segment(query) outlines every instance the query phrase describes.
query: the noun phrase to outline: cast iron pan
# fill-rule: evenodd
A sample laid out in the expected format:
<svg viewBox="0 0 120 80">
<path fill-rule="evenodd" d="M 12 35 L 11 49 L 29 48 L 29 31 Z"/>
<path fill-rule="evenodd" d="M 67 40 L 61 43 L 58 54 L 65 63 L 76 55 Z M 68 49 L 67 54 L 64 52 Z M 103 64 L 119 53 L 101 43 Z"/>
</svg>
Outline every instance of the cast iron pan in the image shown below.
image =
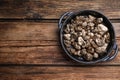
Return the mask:
<svg viewBox="0 0 120 80">
<path fill-rule="evenodd" d="M 99 12 L 91 10 L 82 10 L 84 11 L 72 12 L 67 12 L 63 14 L 60 18 L 58 25 L 59 29 L 59 32 L 60 42 L 64 51 L 69 57 L 75 61 L 76 61 L 83 64 L 94 64 L 99 62 L 108 61 L 109 61 L 115 58 L 118 52 L 118 47 L 116 43 L 115 36 L 115 32 L 113 26 L 109 20 L 104 15 Z M 66 26 L 66 24 L 70 22 L 70 20 L 75 18 L 75 17 L 80 15 L 92 15 L 96 17 L 102 17 L 103 19 L 104 25 L 107 26 L 110 34 L 110 43 L 109 43 L 107 48 L 107 52 L 104 56 L 97 58 L 99 59 L 94 59 L 91 61 L 87 61 L 80 57 L 72 55 L 68 52 L 63 41 L 64 39 L 63 40 L 63 35 L 64 31 L 63 30 Z"/>
</svg>

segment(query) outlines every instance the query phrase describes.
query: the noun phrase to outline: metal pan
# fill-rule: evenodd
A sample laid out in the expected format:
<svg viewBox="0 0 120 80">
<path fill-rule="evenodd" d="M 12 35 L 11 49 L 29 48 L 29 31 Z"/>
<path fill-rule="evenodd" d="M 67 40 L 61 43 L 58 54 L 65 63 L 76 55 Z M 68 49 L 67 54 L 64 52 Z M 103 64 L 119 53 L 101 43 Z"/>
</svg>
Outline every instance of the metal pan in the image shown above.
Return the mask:
<svg viewBox="0 0 120 80">
<path fill-rule="evenodd" d="M 110 61 L 110 60 L 114 59 L 118 52 L 118 47 L 116 43 L 115 36 L 115 32 L 113 26 L 109 20 L 104 15 L 99 12 L 91 10 L 82 10 L 84 11 L 71 12 L 67 12 L 63 14 L 60 18 L 58 25 L 59 29 L 59 34 L 60 42 L 65 53 L 66 54 L 72 59 L 75 61 L 76 61 L 83 64 L 94 64 L 100 62 L 106 61 Z M 99 59 L 94 59 L 91 61 L 84 61 L 86 60 L 79 58 L 81 57 L 75 56 L 70 54 L 69 51 L 68 52 L 63 41 L 64 40 L 63 35 L 64 31 L 63 30 L 65 26 L 66 28 L 66 25 L 72 20 L 70 19 L 74 19 L 77 15 L 78 16 L 80 15 L 92 15 L 96 17 L 102 17 L 103 19 L 104 25 L 107 26 L 110 34 L 110 43 L 108 45 L 107 50 L 107 54 L 104 55 L 104 56 L 97 58 Z"/>
</svg>

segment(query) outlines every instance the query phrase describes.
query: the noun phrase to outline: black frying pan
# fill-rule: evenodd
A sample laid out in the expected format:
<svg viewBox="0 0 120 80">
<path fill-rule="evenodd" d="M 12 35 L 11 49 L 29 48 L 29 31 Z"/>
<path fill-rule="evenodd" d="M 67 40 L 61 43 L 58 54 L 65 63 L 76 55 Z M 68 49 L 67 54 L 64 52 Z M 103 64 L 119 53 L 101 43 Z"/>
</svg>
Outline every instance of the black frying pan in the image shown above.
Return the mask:
<svg viewBox="0 0 120 80">
<path fill-rule="evenodd" d="M 113 26 L 109 20 L 106 18 L 108 17 L 106 17 L 102 14 L 96 11 L 90 10 L 82 10 L 84 11 L 72 12 L 67 12 L 63 14 L 60 18 L 58 25 L 59 29 L 59 32 L 60 42 L 65 53 L 72 59 L 80 63 L 87 64 L 93 64 L 99 62 L 108 61 L 114 59 L 118 52 L 118 47 L 116 43 L 115 36 L 115 32 Z M 72 19 L 73 19 L 77 16 L 79 15 L 92 15 L 96 17 L 102 17 L 103 19 L 104 25 L 107 26 L 110 34 L 110 43 L 108 45 L 107 50 L 107 54 L 103 55 L 105 56 L 100 57 L 97 59 L 95 59 L 91 61 L 84 61 L 86 60 L 79 58 L 81 57 L 75 56 L 70 54 L 69 51 L 68 52 L 63 41 L 64 40 L 63 37 L 63 33 L 64 33 L 63 29 L 65 28 L 66 24 L 70 22 L 71 20 Z M 112 52 L 114 49 L 114 53 Z"/>
</svg>

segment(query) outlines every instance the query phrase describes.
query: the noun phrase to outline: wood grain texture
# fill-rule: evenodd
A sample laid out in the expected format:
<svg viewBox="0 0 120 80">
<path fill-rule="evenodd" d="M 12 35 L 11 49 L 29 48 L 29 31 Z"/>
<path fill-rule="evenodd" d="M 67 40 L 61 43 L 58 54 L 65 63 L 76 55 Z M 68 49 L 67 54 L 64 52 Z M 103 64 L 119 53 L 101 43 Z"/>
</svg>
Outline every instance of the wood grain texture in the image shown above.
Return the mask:
<svg viewBox="0 0 120 80">
<path fill-rule="evenodd" d="M 61 15 L 65 12 L 70 11 L 82 10 L 87 9 L 95 10 L 101 12 L 115 23 L 113 23 L 115 30 L 118 47 L 120 44 L 120 1 L 116 0 L 71 0 L 73 1 L 67 0 L 0 0 L 0 80 L 118 80 L 120 77 L 120 52 L 119 50 L 118 54 L 115 59 L 109 62 L 104 62 L 89 66 L 82 65 L 75 62 L 68 58 L 60 46 L 59 40 L 58 29 L 58 20 Z"/>
<path fill-rule="evenodd" d="M 115 66 L 113 67 L 109 66 L 99 67 L 79 67 L 81 66 L 73 67 L 44 67 L 46 66 L 42 67 L 37 67 L 31 66 L 33 67 L 28 66 L 26 67 L 1 67 L 0 72 L 0 78 L 3 80 L 118 80 L 120 78 L 119 74 L 120 76 L 120 70 L 119 66 Z"/>
<path fill-rule="evenodd" d="M 3 40 L 1 41 L 6 40 L 17 41 L 21 40 L 23 41 L 27 40 L 31 41 L 29 40 L 35 40 L 33 41 L 38 40 L 43 40 L 41 41 L 46 40 L 56 40 L 58 41 L 59 36 L 58 31 L 59 33 L 58 24 L 59 23 L 48 23 L 32 22 L 0 22 L 0 40 Z M 115 29 L 116 35 L 116 37 L 120 37 L 120 23 L 113 23 Z"/>
<path fill-rule="evenodd" d="M 80 65 L 82 64 L 77 64 L 66 56 L 65 54 L 59 46 L 48 46 L 44 47 L 16 47 L 0 48 L 0 64 L 33 64 L 38 65 L 36 64 L 43 65 Z M 98 65 L 120 65 L 120 53 L 118 53 L 117 57 L 113 60 L 109 62 L 105 62 L 101 64 L 95 64 Z"/>
<path fill-rule="evenodd" d="M 105 14 L 107 17 L 112 18 L 118 18 L 116 19 L 120 18 L 120 2 L 117 0 L 71 0 L 73 1 L 65 0 L 56 0 L 58 1 L 54 0 L 24 0 L 26 1 L 22 0 L 0 0 L 0 18 L 17 18 L 22 19 L 26 18 L 45 19 L 58 19 L 62 13 L 63 14 L 64 12 L 71 11 L 82 10 L 87 9 L 96 10 L 101 12 Z"/>
<path fill-rule="evenodd" d="M 1 22 L 0 25 L 0 63 L 3 64 L 39 64 L 44 65 L 42 64 L 60 65 L 78 65 L 73 62 L 67 57 L 65 56 L 63 51 L 60 46 L 60 44 L 58 38 L 58 30 L 57 23 L 49 23 L 31 22 Z M 113 24 L 115 28 L 117 39 L 116 37 L 118 45 L 120 45 L 120 31 L 119 33 L 120 27 L 120 23 L 113 23 Z M 120 63 L 120 55 L 119 53 L 115 59 L 115 60 L 101 64 L 102 65 L 119 65 Z"/>
<path fill-rule="evenodd" d="M 11 23 L 7 22 L 9 23 L 3 22 L 1 22 L 0 29 L 0 40 L 55 40 L 59 37 L 57 37 L 58 33 L 58 28 L 57 23 L 41 23 L 37 22 L 39 23 L 29 22 L 9 22 Z"/>
</svg>

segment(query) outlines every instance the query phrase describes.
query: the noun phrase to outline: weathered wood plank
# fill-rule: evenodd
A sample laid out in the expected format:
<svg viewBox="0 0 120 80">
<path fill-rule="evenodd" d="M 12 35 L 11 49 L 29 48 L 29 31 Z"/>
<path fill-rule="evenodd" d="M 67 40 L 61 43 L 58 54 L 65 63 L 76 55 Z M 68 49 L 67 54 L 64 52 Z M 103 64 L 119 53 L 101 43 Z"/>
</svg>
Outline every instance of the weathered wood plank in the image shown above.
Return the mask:
<svg viewBox="0 0 120 80">
<path fill-rule="evenodd" d="M 57 23 L 41 23 L 37 22 L 39 23 L 33 22 L 1 22 L 0 25 L 0 40 L 55 40 L 59 37 L 57 36 L 58 34 L 58 28 Z"/>
<path fill-rule="evenodd" d="M 3 80 L 79 80 L 77 79 L 84 80 L 82 79 L 87 80 L 100 80 L 98 79 L 103 80 L 118 80 L 120 78 L 119 74 L 120 70 L 119 66 L 115 66 L 113 67 L 109 66 L 99 67 L 44 67 L 46 66 L 42 67 L 32 67 L 29 66 L 25 67 L 1 67 L 0 72 L 0 78 Z"/>
<path fill-rule="evenodd" d="M 60 45 L 58 40 L 1 40 L 0 43 L 0 47 L 10 47 L 14 46 L 19 47 L 29 47 L 34 46 L 32 47 L 37 46 L 54 46 L 58 45 L 56 46 Z"/>
<path fill-rule="evenodd" d="M 74 63 L 74 61 L 73 61 L 67 57 L 63 51 L 60 47 L 61 46 L 42 46 L 40 47 L 1 47 L 0 50 L 0 64 L 40 64 L 38 65 L 43 64 L 41 65 L 45 64 L 46 66 L 46 64 L 57 65 L 81 65 L 79 64 Z M 115 59 L 109 62 L 105 62 L 101 64 L 97 64 L 100 65 L 120 65 L 120 52 L 119 52 Z"/>
<path fill-rule="evenodd" d="M 30 40 L 28 41 L 33 40 L 43 40 L 41 41 L 46 40 L 58 40 L 59 37 L 58 32 L 59 31 L 58 27 L 58 23 L 48 23 L 32 22 L 0 22 L 0 40 L 8 40 L 6 41 L 11 40 L 17 40 L 15 41 L 20 40 Z M 120 37 L 120 23 L 113 23 L 116 33 L 116 36 L 119 37 Z"/>
<path fill-rule="evenodd" d="M 22 0 L 0 0 L 0 18 L 18 18 L 20 19 L 29 18 L 50 19 L 52 18 L 53 19 L 59 18 L 61 14 L 65 13 L 63 12 L 78 10 L 88 9 L 95 10 L 99 11 L 103 13 L 110 18 L 120 18 L 120 2 L 117 0 L 75 0 L 71 1 L 67 0 L 56 0 L 58 1 L 54 0 L 25 0 L 26 1 Z"/>
</svg>

